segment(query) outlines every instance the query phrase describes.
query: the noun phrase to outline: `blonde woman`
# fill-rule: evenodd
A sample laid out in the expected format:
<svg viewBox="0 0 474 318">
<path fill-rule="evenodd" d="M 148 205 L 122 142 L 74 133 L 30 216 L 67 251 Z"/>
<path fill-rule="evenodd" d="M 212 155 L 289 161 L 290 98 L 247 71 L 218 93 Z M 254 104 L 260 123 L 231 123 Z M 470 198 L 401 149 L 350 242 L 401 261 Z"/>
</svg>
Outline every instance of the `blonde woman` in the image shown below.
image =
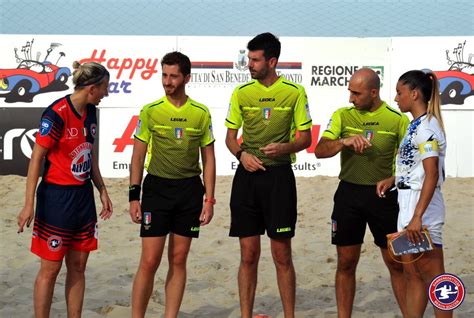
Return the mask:
<svg viewBox="0 0 474 318">
<path fill-rule="evenodd" d="M 97 217 L 91 180 L 99 191 L 102 208 L 100 215 L 104 220 L 112 216 L 112 205 L 100 172 L 96 153 L 93 145 L 97 131 L 96 107 L 104 97 L 108 95 L 109 72 L 100 64 L 92 62 L 81 65 L 74 61 L 73 82 L 75 86 L 74 92 L 53 102 L 43 113 L 29 165 L 26 185 L 25 204 L 18 216 L 18 233 L 23 232 L 25 224 L 28 228 L 34 217 L 34 224 L 31 251 L 41 258 L 40 268 L 34 286 L 34 303 L 35 317 L 49 317 L 56 279 L 65 258 L 67 270 L 65 289 L 68 317 L 81 317 L 85 286 L 85 270 L 89 252 L 97 248 Z M 44 160 L 44 169 L 41 182 L 36 190 L 41 168 Z M 36 191 L 36 210 L 34 213 L 35 189 Z"/>
</svg>

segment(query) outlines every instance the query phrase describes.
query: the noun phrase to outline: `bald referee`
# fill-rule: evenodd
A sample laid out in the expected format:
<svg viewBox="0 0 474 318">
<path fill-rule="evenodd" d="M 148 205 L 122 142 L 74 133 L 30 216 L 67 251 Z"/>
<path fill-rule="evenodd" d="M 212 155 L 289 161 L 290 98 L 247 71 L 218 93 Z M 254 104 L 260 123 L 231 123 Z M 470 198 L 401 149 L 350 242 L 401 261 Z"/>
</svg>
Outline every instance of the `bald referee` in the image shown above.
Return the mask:
<svg viewBox="0 0 474 318">
<path fill-rule="evenodd" d="M 351 316 L 356 284 L 355 276 L 367 223 L 372 233 L 375 244 L 380 248 L 383 259 L 389 271 L 393 290 L 403 315 L 406 313 L 405 288 L 402 266 L 392 260 L 388 253 L 386 235 L 397 231 L 397 220 L 398 214 L 397 191 L 388 190 L 393 186 L 394 161 L 397 149 L 405 133 L 409 119 L 399 111 L 390 107 L 379 97 L 380 79 L 372 69 L 364 68 L 354 72 L 349 83 L 350 102 L 353 106 L 341 108 L 335 111 L 315 150 L 316 158 L 326 158 L 341 153 L 341 170 L 339 176 L 340 182 L 334 197 L 334 206 L 332 214 L 332 244 L 336 245 L 338 258 L 336 274 L 336 295 L 339 318 Z M 375 191 L 378 183 L 385 196 L 379 197 Z"/>
</svg>

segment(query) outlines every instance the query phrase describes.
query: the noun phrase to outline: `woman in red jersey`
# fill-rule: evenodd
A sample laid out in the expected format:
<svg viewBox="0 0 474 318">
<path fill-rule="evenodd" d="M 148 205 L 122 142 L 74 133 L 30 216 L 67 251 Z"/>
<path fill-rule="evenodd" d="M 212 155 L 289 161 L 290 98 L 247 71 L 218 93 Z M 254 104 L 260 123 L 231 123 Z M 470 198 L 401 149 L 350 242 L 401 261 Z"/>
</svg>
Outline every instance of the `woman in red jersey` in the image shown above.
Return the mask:
<svg viewBox="0 0 474 318">
<path fill-rule="evenodd" d="M 98 229 L 92 181 L 100 193 L 102 208 L 100 215 L 103 220 L 112 216 L 112 205 L 99 169 L 96 152 L 93 146 L 97 131 L 96 107 L 104 96 L 108 96 L 109 72 L 101 65 L 94 62 L 82 64 L 74 62 L 73 82 L 75 86 L 74 92 L 53 102 L 43 113 L 29 165 L 26 185 L 25 204 L 18 216 L 19 234 L 25 226 L 29 227 L 34 215 L 34 224 L 31 251 L 41 258 L 41 263 L 34 287 L 34 308 L 36 317 L 49 317 L 56 279 L 64 258 L 67 269 L 65 289 L 68 317 L 81 317 L 85 286 L 85 270 L 89 252 L 97 248 Z M 44 168 L 41 182 L 36 190 L 43 160 Z M 36 211 L 34 212 L 35 189 L 36 191 Z"/>
</svg>

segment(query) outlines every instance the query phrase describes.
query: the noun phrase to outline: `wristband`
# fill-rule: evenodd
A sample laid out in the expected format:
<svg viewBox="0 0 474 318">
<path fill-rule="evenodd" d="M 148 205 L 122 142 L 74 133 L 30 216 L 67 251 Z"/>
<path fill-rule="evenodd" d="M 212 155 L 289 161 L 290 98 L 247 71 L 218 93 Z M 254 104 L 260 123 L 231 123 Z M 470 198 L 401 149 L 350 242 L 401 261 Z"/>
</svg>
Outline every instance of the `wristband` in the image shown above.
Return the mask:
<svg viewBox="0 0 474 318">
<path fill-rule="evenodd" d="M 141 186 L 139 185 L 130 185 L 129 188 L 129 202 L 132 201 L 139 201 L 140 199 Z"/>
<path fill-rule="evenodd" d="M 217 199 L 213 198 L 208 199 L 210 198 L 205 198 L 204 202 L 207 203 L 212 204 L 210 205 L 215 205 L 216 201 L 216 200 Z"/>
<path fill-rule="evenodd" d="M 235 156 L 240 162 L 240 160 L 242 153 L 244 150 L 240 149 L 240 150 L 236 152 Z"/>
</svg>

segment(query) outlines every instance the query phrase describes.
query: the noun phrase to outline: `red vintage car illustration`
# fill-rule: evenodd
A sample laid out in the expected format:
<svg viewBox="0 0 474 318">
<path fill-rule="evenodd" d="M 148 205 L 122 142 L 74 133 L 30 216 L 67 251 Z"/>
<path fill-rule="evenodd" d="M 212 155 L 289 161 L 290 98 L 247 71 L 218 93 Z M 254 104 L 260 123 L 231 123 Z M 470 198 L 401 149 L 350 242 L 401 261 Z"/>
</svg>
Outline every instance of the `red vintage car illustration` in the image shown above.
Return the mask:
<svg viewBox="0 0 474 318">
<path fill-rule="evenodd" d="M 36 94 L 47 92 L 64 90 L 68 89 L 66 83 L 71 73 L 70 69 L 66 67 L 59 67 L 57 65 L 61 57 L 66 55 L 61 51 L 55 65 L 46 60 L 54 49 L 61 44 L 56 43 L 52 43 L 43 61 L 39 61 L 40 56 L 40 52 L 37 53 L 37 60 L 33 60 L 30 54 L 33 40 L 21 49 L 24 54 L 24 58 L 18 55 L 18 50 L 15 48 L 15 55 L 16 59 L 19 64 L 16 68 L 6 69 L 0 69 L 0 92 L 4 91 L 7 93 L 0 95 L 4 97 L 6 102 L 31 102 L 33 98 Z"/>
</svg>

